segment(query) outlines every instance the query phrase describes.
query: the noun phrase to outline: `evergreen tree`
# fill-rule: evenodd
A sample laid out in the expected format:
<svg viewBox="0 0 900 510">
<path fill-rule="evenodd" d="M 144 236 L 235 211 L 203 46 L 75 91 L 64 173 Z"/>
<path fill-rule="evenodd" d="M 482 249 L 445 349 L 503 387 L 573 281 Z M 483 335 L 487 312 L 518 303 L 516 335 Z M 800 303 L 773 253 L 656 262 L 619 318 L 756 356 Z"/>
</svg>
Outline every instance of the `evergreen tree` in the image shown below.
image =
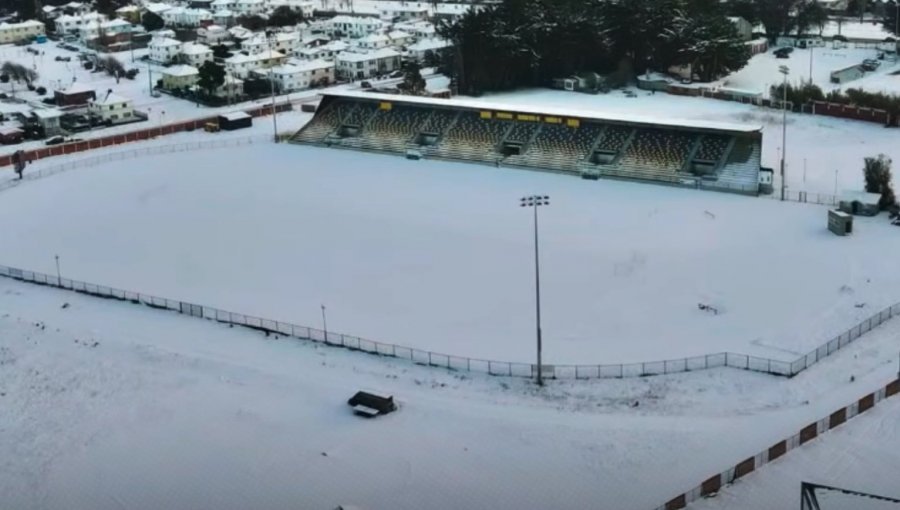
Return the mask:
<svg viewBox="0 0 900 510">
<path fill-rule="evenodd" d="M 426 82 L 421 73 L 421 67 L 415 60 L 405 63 L 403 71 L 404 73 L 403 82 L 397 87 L 408 95 L 423 95 L 426 87 Z"/>
<path fill-rule="evenodd" d="M 880 154 L 876 157 L 868 157 L 864 159 L 864 170 L 865 188 L 868 193 L 881 193 L 881 199 L 878 206 L 883 210 L 896 205 L 896 199 L 892 188 L 891 159 L 883 154 Z"/>
<path fill-rule="evenodd" d="M 302 13 L 293 9 L 286 5 L 278 6 L 269 16 L 268 21 L 268 26 L 274 26 L 279 27 L 295 25 L 303 21 L 303 17 Z"/>
<path fill-rule="evenodd" d="M 224 67 L 211 61 L 206 61 L 198 68 L 198 85 L 211 96 L 214 95 L 216 89 L 224 84 L 226 75 Z"/>
<path fill-rule="evenodd" d="M 149 32 L 162 29 L 165 25 L 164 21 L 160 16 L 153 12 L 147 10 L 142 17 L 141 22 L 145 30 Z"/>
<path fill-rule="evenodd" d="M 712 81 L 720 76 L 741 69 L 748 61 L 750 56 L 733 23 L 723 16 L 700 16 L 691 19 L 679 18 L 677 27 L 669 40 L 677 50 L 674 63 L 691 66 L 692 72 L 698 76 L 701 81 Z"/>
<path fill-rule="evenodd" d="M 893 0 L 893 2 L 885 4 L 884 9 L 883 25 L 886 31 L 892 33 L 896 36 L 900 36 L 898 21 L 898 8 L 900 8 L 900 0 Z"/>
</svg>

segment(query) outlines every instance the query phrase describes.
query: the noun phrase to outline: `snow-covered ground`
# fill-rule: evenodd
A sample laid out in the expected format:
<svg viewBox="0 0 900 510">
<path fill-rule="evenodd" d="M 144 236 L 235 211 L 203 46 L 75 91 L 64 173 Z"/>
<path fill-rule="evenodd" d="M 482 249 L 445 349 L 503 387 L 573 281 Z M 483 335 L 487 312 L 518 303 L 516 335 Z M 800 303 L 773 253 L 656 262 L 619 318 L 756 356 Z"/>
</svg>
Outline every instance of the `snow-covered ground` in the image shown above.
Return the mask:
<svg viewBox="0 0 900 510">
<path fill-rule="evenodd" d="M 900 323 L 888 323 L 851 347 L 791 380 L 728 369 L 628 380 L 550 382 L 542 391 L 526 380 L 452 373 L 347 351 L 288 340 L 179 315 L 0 279 L 0 497 L 5 508 L 34 509 L 268 508 L 330 508 L 347 503 L 366 510 L 420 508 L 447 509 L 484 507 L 641 510 L 656 506 L 711 475 L 793 433 L 802 426 L 880 386 L 895 373 Z M 401 405 L 399 412 L 370 422 L 352 416 L 344 402 L 361 387 L 393 394 Z M 794 493 L 771 509 L 795 504 Z"/>
<path fill-rule="evenodd" d="M 863 158 L 883 153 L 889 156 L 895 161 L 900 161 L 900 131 L 885 128 L 877 124 L 800 114 L 788 114 L 786 167 L 788 188 L 794 191 L 809 191 L 832 195 L 843 190 L 861 190 L 863 186 Z M 538 105 L 551 105 L 576 109 L 602 116 L 606 113 L 627 114 L 665 118 L 703 120 L 751 124 L 763 127 L 763 165 L 778 170 L 781 156 L 782 112 L 733 102 L 650 93 L 634 89 L 637 97 L 628 97 L 619 91 L 594 96 L 564 91 L 533 89 L 509 93 L 491 94 L 486 99 L 509 104 Z M 900 181 L 895 171 L 894 181 L 897 188 Z"/>
<path fill-rule="evenodd" d="M 731 351 L 791 361 L 898 299 L 899 276 L 888 253 L 900 250 L 900 238 L 884 218 L 858 219 L 853 237 L 837 238 L 825 229 L 825 208 L 754 198 L 614 181 L 591 182 L 565 176 L 292 145 L 256 145 L 249 147 L 160 155 L 77 170 L 23 184 L 2 193 L 0 263 L 52 273 L 57 253 L 67 277 L 178 299 L 282 321 L 321 326 L 321 303 L 327 306 L 329 330 L 466 357 L 531 362 L 533 355 L 532 221 L 517 203 L 522 194 L 549 193 L 553 204 L 541 210 L 544 359 L 550 363 L 610 363 L 648 361 Z M 698 310 L 698 302 L 715 306 L 722 313 L 714 316 Z"/>
<path fill-rule="evenodd" d="M 881 66 L 874 72 L 866 73 L 864 78 L 834 85 L 830 80 L 831 72 L 862 63 L 866 59 L 877 59 L 880 50 L 849 47 L 836 49 L 829 46 L 809 49 L 796 48 L 787 59 L 776 58 L 772 50 L 752 57 L 747 66 L 712 85 L 763 93 L 767 98 L 771 86 L 782 84 L 783 76 L 779 71 L 780 66 L 785 65 L 791 70 L 787 80 L 795 86 L 810 80 L 810 56 L 812 52 L 812 81 L 826 92 L 854 88 L 876 92 L 880 91 L 900 95 L 900 74 L 891 74 L 900 71 L 900 63 L 889 58 L 881 61 Z"/>
<path fill-rule="evenodd" d="M 897 480 L 900 468 L 900 400 L 895 397 L 837 429 L 826 433 L 813 442 L 793 451 L 756 472 L 721 490 L 715 498 L 698 501 L 688 507 L 693 510 L 712 509 L 746 510 L 766 510 L 774 508 L 786 508 L 785 502 L 799 499 L 801 482 L 808 482 L 900 499 L 900 485 Z M 821 510 L 896 510 L 900 505 L 833 493 L 819 494 Z"/>
</svg>

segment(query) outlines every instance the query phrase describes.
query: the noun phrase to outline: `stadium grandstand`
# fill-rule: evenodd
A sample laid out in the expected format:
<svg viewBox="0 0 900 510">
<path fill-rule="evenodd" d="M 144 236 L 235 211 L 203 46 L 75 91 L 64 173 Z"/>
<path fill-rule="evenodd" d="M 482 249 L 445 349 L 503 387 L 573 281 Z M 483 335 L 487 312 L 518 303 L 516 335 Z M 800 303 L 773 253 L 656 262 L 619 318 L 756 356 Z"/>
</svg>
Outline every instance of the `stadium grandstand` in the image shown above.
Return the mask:
<svg viewBox="0 0 900 510">
<path fill-rule="evenodd" d="M 493 165 L 561 172 L 591 178 L 606 177 L 654 182 L 756 195 L 760 190 L 761 127 L 718 123 L 618 116 L 602 116 L 560 109 L 508 106 L 480 101 L 435 99 L 359 92 L 325 93 L 311 121 L 291 138 L 292 142 L 402 154 L 414 158 L 438 158 L 481 162 Z"/>
</svg>

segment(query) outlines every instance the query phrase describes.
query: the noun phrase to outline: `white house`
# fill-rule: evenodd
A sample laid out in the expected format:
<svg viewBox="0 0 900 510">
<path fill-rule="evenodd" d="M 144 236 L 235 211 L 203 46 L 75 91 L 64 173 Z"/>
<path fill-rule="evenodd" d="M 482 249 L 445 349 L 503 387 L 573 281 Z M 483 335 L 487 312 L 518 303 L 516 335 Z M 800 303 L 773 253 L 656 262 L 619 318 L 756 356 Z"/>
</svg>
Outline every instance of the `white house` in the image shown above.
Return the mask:
<svg viewBox="0 0 900 510">
<path fill-rule="evenodd" d="M 197 29 L 198 39 L 197 37 L 197 42 L 211 46 L 215 46 L 223 43 L 231 39 L 230 33 L 222 26 L 218 25 L 211 25 Z"/>
<path fill-rule="evenodd" d="M 338 76 L 342 78 L 356 80 L 370 78 L 374 76 L 391 72 L 400 68 L 400 53 L 391 48 L 383 48 L 383 49 L 366 52 L 342 52 L 336 56 L 336 71 Z"/>
<path fill-rule="evenodd" d="M 145 2 L 143 5 L 144 10 L 151 12 L 160 16 L 166 11 L 174 7 L 168 3 L 158 2 Z"/>
<path fill-rule="evenodd" d="M 182 61 L 187 64 L 199 68 L 203 63 L 213 60 L 213 52 L 211 48 L 203 44 L 197 43 L 185 43 L 181 48 L 181 52 L 180 53 Z"/>
<path fill-rule="evenodd" d="M 182 45 L 181 41 L 166 37 L 158 37 L 151 40 L 148 46 L 149 52 L 149 59 L 154 62 L 165 63 L 170 62 L 177 57 L 180 53 Z"/>
<path fill-rule="evenodd" d="M 350 45 L 343 41 L 330 41 L 327 44 L 303 48 L 295 52 L 296 56 L 304 60 L 325 60 L 334 61 L 336 55 L 348 49 Z"/>
<path fill-rule="evenodd" d="M 33 40 L 35 36 L 42 35 L 45 33 L 45 25 L 37 20 L 28 20 L 23 22 L 10 24 L 8 23 L 0 23 L 0 44 L 12 43 L 24 40 Z"/>
<path fill-rule="evenodd" d="M 210 3 L 210 7 L 213 11 L 222 10 L 232 10 L 236 0 L 213 0 L 211 4 Z"/>
<path fill-rule="evenodd" d="M 93 23 L 84 25 L 79 28 L 78 32 L 80 40 L 86 42 L 97 38 L 101 35 L 108 37 L 115 37 L 121 34 L 127 34 L 133 31 L 134 27 L 132 24 L 122 19 L 117 18 L 109 21 L 105 21 L 98 23 Z"/>
<path fill-rule="evenodd" d="M 223 84 L 218 87 L 215 92 L 215 95 L 222 97 L 240 97 L 243 93 L 244 81 L 229 74 L 226 74 Z"/>
<path fill-rule="evenodd" d="M 59 7 L 64 10 L 64 12 L 74 15 L 83 15 L 89 13 L 91 10 L 91 2 L 87 2 L 85 3 L 72 1 Z"/>
<path fill-rule="evenodd" d="M 120 96 L 110 91 L 103 97 L 99 97 L 94 101 L 90 102 L 88 107 L 90 115 L 95 118 L 99 118 L 103 122 L 110 122 L 114 124 L 133 120 L 134 116 L 133 104 L 131 99 Z"/>
<path fill-rule="evenodd" d="M 234 21 L 235 15 L 233 11 L 226 9 L 220 9 L 213 12 L 213 23 L 223 26 L 228 26 Z"/>
<path fill-rule="evenodd" d="M 265 0 L 236 0 L 230 8 L 233 11 L 239 16 L 246 15 L 258 15 L 264 13 L 266 10 L 266 5 Z"/>
<path fill-rule="evenodd" d="M 409 21 L 426 20 L 429 15 L 429 8 L 420 4 L 416 6 L 408 5 L 395 6 L 382 8 L 379 13 L 382 19 L 393 21 Z"/>
<path fill-rule="evenodd" d="M 410 22 L 398 23 L 394 25 L 394 30 L 402 30 L 410 33 L 417 38 L 427 38 L 434 37 L 436 34 L 435 26 L 431 23 L 427 21 L 414 21 Z"/>
<path fill-rule="evenodd" d="M 337 34 L 341 34 L 346 37 L 357 38 L 382 31 L 385 27 L 385 23 L 378 19 L 370 17 L 356 17 L 344 15 L 339 15 L 327 21 L 327 30 L 333 37 Z"/>
<path fill-rule="evenodd" d="M 79 31 L 82 26 L 93 24 L 95 26 L 101 22 L 106 20 L 106 16 L 95 12 L 91 12 L 83 15 L 64 15 L 57 17 L 54 21 L 57 34 L 64 35 L 69 34 L 74 35 L 78 35 Z"/>
<path fill-rule="evenodd" d="M 240 44 L 241 51 L 247 52 L 250 55 L 264 52 L 270 48 L 270 44 L 264 33 L 255 33 L 250 37 L 241 41 Z"/>
<path fill-rule="evenodd" d="M 370 34 L 363 37 L 351 41 L 352 45 L 358 49 L 367 50 L 372 50 L 379 49 L 391 46 L 391 40 L 386 34 Z"/>
<path fill-rule="evenodd" d="M 167 26 L 194 27 L 198 27 L 204 24 L 211 24 L 213 20 L 212 13 L 206 9 L 202 9 L 179 7 L 174 7 L 163 12 L 161 16 Z"/>
<path fill-rule="evenodd" d="M 226 72 L 238 78 L 246 78 L 252 70 L 271 67 L 284 63 L 287 59 L 285 55 L 279 52 L 267 50 L 264 52 L 250 55 L 240 52 L 224 60 L 225 68 Z"/>
<path fill-rule="evenodd" d="M 428 39 L 423 39 L 412 44 L 407 47 L 407 56 L 411 59 L 416 61 L 421 64 L 429 58 L 438 54 L 451 46 L 449 42 L 440 38 L 430 38 Z"/>
<path fill-rule="evenodd" d="M 334 81 L 335 63 L 318 60 L 319 61 L 295 61 L 295 63 L 275 66 L 266 70 L 262 69 L 254 70 L 253 74 L 263 78 L 271 76 L 278 89 L 283 92 L 288 92 L 307 89 L 313 86 L 320 86 L 329 84 Z"/>
<path fill-rule="evenodd" d="M 299 32 L 276 32 L 270 39 L 272 49 L 285 54 L 293 54 L 300 46 L 300 36 Z"/>
<path fill-rule="evenodd" d="M 194 86 L 199 79 L 199 73 L 196 67 L 185 65 L 177 65 L 166 68 L 162 70 L 162 77 L 163 87 L 167 89 L 177 89 Z"/>
<path fill-rule="evenodd" d="M 406 46 L 414 42 L 415 38 L 412 34 L 405 31 L 399 30 L 393 30 L 387 33 L 388 38 L 391 40 L 391 45 L 396 47 L 401 46 Z"/>
</svg>

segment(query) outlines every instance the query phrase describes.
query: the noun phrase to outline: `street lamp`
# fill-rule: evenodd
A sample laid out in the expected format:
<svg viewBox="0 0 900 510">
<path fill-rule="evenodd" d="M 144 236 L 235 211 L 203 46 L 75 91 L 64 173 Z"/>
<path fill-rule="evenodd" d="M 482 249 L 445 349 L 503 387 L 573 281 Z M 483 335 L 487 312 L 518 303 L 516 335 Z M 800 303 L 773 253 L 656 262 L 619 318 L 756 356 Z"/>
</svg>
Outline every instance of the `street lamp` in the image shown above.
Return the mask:
<svg viewBox="0 0 900 510">
<path fill-rule="evenodd" d="M 57 283 L 58 286 L 61 287 L 61 275 L 59 261 L 59 257 L 58 253 L 55 257 L 56 266 L 58 282 Z"/>
<path fill-rule="evenodd" d="M 788 67 L 784 65 L 779 66 L 779 71 L 783 76 L 783 125 L 781 159 L 780 165 L 781 183 L 781 201 L 785 200 L 786 187 L 785 168 L 786 142 L 786 116 L 787 94 L 787 77 L 790 71 Z"/>
<path fill-rule="evenodd" d="M 269 70 L 271 93 L 271 104 L 273 123 L 273 132 L 274 142 L 277 144 L 278 140 L 277 121 L 275 96 L 274 73 L 271 66 Z M 274 37 L 269 37 L 269 58 L 272 59 L 274 51 L 273 44 Z"/>
<path fill-rule="evenodd" d="M 549 196 L 545 195 L 530 195 L 520 199 L 520 207 L 532 207 L 534 216 L 534 240 L 535 262 L 535 281 L 536 303 L 536 331 L 537 353 L 537 371 L 536 380 L 538 385 L 543 386 L 542 361 L 542 342 L 540 300 L 539 258 L 538 216 L 538 207 L 543 206 L 549 206 Z"/>
</svg>

